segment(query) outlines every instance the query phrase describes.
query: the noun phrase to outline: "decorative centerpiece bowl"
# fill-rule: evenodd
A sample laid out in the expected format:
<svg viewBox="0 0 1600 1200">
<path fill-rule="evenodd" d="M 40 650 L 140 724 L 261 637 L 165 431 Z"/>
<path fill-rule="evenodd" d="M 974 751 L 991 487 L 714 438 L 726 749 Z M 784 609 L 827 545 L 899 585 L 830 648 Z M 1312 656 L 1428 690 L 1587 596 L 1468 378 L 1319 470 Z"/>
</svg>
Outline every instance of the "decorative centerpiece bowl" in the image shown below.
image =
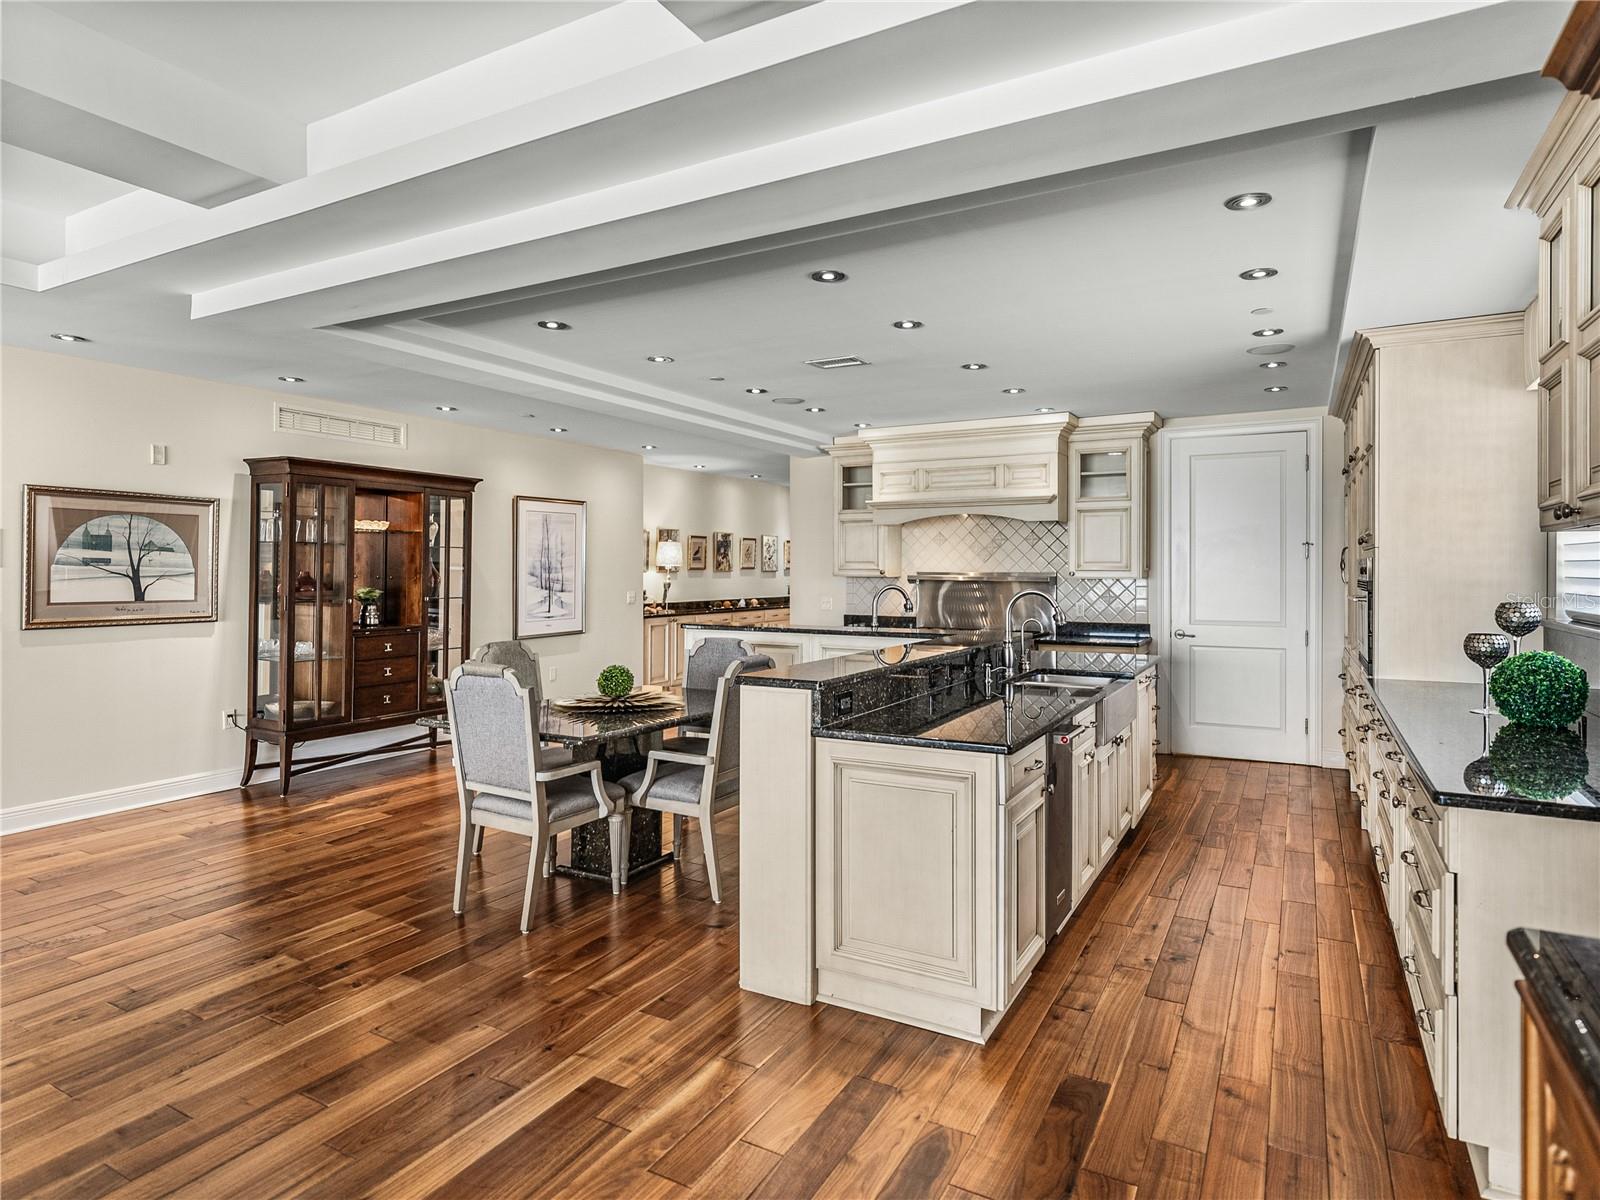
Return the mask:
<svg viewBox="0 0 1600 1200">
<path fill-rule="evenodd" d="M 1520 639 L 1536 630 L 1542 624 L 1542 610 L 1536 602 L 1525 600 L 1509 600 L 1498 605 L 1495 610 L 1495 621 L 1498 627 L 1513 639 L 1512 654 L 1520 652 Z"/>
<path fill-rule="evenodd" d="M 1498 666 L 1489 684 L 1490 693 L 1502 713 L 1514 723 L 1550 728 L 1561 728 L 1571 725 L 1583 715 L 1588 697 L 1587 673 L 1568 659 L 1547 650 L 1518 654 Z"/>
<path fill-rule="evenodd" d="M 679 700 L 658 690 L 650 688 L 635 688 L 621 696 L 598 695 L 551 701 L 551 708 L 573 715 L 592 715 L 633 713 L 642 714 L 673 709 L 679 706 Z"/>
</svg>

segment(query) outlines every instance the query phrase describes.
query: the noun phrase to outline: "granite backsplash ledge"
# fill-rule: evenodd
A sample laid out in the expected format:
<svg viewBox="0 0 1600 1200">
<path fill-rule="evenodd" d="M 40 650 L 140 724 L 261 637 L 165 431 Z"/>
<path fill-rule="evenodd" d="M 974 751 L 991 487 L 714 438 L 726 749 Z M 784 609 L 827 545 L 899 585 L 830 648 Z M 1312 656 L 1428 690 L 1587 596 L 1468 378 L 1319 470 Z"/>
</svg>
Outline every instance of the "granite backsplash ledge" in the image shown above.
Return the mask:
<svg viewBox="0 0 1600 1200">
<path fill-rule="evenodd" d="M 1071 575 L 1068 525 L 1063 522 L 1032 522 L 994 516 L 943 516 L 909 522 L 901 526 L 902 574 L 898 582 L 914 592 L 908 578 L 920 572 L 997 573 L 1003 572 L 1048 573 L 1057 576 L 1056 603 L 1065 615 L 1085 621 L 1143 622 L 1149 619 L 1147 579 L 1084 579 Z M 852 578 L 847 581 L 846 613 L 870 614 L 874 595 L 889 579 Z"/>
</svg>

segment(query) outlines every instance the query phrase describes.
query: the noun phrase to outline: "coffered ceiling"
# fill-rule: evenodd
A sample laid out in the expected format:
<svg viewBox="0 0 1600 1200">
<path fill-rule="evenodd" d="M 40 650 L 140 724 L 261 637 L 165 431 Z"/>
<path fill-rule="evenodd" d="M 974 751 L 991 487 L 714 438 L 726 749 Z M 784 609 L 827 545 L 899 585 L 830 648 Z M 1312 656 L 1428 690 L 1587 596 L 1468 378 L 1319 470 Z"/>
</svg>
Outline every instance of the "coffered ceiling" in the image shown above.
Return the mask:
<svg viewBox="0 0 1600 1200">
<path fill-rule="evenodd" d="M 1562 93 L 1535 74 L 1567 11 L 1565 3 L 788 2 L 226 2 L 8 3 L 0 6 L 4 341 L 15 344 L 431 416 L 448 404 L 452 420 L 628 449 L 659 463 L 786 478 L 787 460 L 855 427 L 1062 408 L 1087 415 L 1152 407 L 1170 417 L 1326 403 L 1341 349 L 1355 327 L 1521 308 L 1533 291 L 1532 226 L 1502 201 Z M 1260 211 L 1228 212 L 1222 200 L 1244 190 L 1272 193 Z M 870 365 L 824 371 L 805 360 L 847 354 Z M 47 336 L 65 329 L 93 340 L 65 347 Z M 831 285 L 808 278 L 825 267 L 849 276 Z M 1257 265 L 1279 272 L 1260 282 L 1238 277 Z"/>
</svg>

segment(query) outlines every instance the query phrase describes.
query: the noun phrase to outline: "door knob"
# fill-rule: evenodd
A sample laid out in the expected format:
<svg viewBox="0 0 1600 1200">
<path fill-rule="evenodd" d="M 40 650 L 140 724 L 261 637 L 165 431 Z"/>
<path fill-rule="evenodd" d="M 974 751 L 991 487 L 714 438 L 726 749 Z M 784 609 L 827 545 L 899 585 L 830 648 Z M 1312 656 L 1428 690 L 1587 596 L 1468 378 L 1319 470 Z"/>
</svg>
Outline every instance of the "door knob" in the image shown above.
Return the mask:
<svg viewBox="0 0 1600 1200">
<path fill-rule="evenodd" d="M 1173 637 L 1182 639 L 1191 638 L 1197 636 L 1182 630 L 1173 630 Z"/>
</svg>

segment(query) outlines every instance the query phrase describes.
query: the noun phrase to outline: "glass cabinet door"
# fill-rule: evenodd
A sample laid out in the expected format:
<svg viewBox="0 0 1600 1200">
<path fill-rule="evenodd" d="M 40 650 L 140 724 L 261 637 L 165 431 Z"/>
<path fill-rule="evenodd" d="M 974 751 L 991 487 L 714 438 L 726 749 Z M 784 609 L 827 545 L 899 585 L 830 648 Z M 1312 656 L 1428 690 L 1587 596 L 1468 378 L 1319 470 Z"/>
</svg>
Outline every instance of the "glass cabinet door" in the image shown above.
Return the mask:
<svg viewBox="0 0 1600 1200">
<path fill-rule="evenodd" d="M 294 616 L 291 673 L 291 721 L 298 725 L 346 718 L 347 660 L 350 620 L 348 523 L 349 489 L 341 485 L 295 482 L 291 542 L 293 557 L 288 589 Z"/>
<path fill-rule="evenodd" d="M 1101 500 L 1114 501 L 1131 499 L 1130 456 L 1128 450 L 1121 448 L 1084 451 L 1076 456 L 1078 475 L 1078 495 L 1081 500 Z"/>
<path fill-rule="evenodd" d="M 443 685 L 452 670 L 462 662 L 469 648 L 464 599 L 466 584 L 468 534 L 465 497 L 428 494 L 426 500 L 427 575 L 425 589 L 426 676 L 422 700 L 424 705 L 443 704 Z"/>
<path fill-rule="evenodd" d="M 251 692 L 253 717 L 258 720 L 278 724 L 284 719 L 281 710 L 282 616 L 279 587 L 284 520 L 283 505 L 283 484 L 276 482 L 262 482 L 257 485 L 253 597 L 256 613 L 256 644 L 254 648 Z"/>
</svg>

